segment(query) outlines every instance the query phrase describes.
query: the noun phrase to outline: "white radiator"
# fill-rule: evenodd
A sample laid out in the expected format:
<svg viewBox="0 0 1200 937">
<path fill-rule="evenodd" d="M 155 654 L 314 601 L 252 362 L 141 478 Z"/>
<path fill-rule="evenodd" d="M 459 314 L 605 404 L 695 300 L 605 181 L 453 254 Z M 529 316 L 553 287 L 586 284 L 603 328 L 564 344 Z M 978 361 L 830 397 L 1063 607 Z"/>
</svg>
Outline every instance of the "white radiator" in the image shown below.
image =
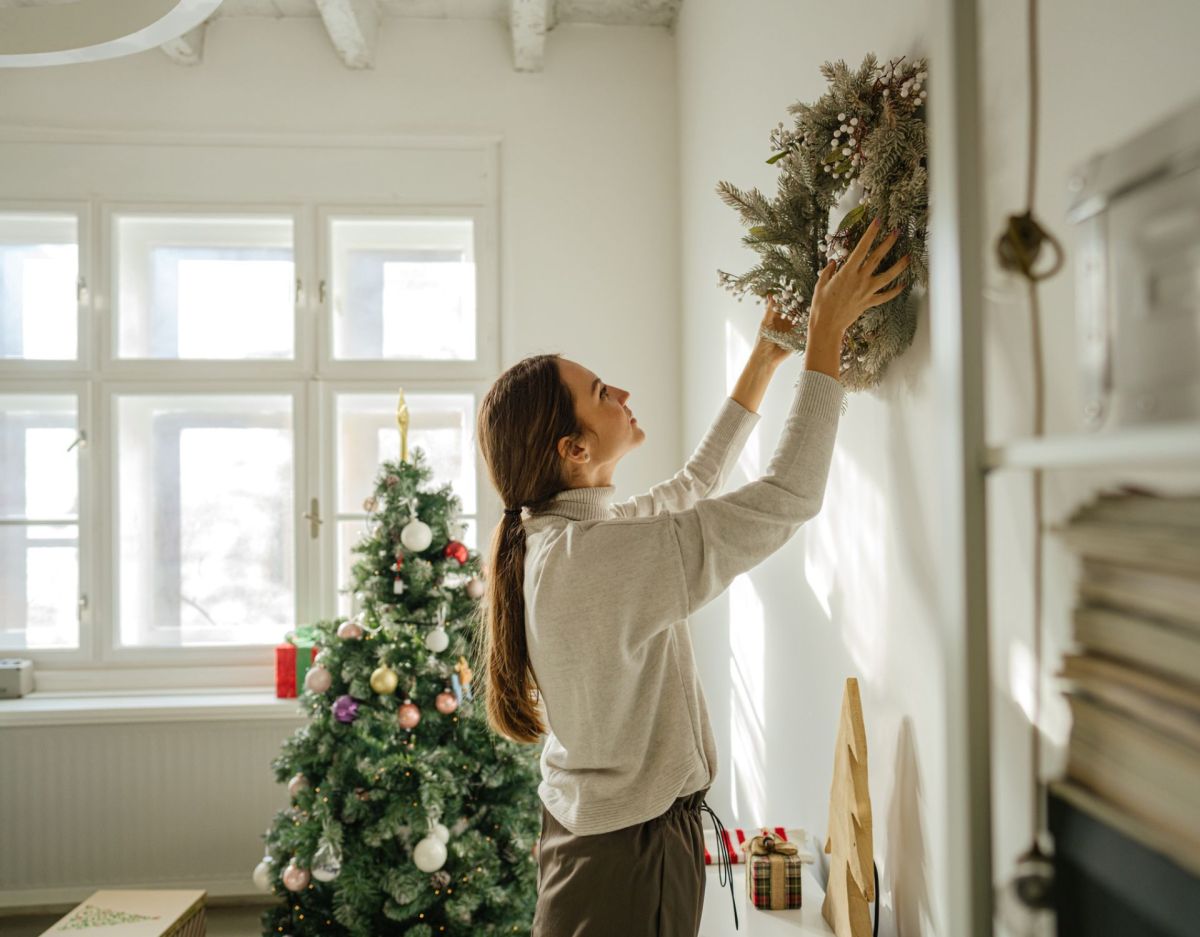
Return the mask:
<svg viewBox="0 0 1200 937">
<path fill-rule="evenodd" d="M 290 803 L 285 785 L 275 782 L 270 767 L 284 740 L 305 721 L 299 714 L 294 721 L 281 719 L 65 725 L 6 726 L 0 729 L 0 909 L 72 906 L 98 888 L 204 888 L 211 897 L 258 894 L 250 875 L 264 853 L 264 835 L 276 812 Z"/>
</svg>

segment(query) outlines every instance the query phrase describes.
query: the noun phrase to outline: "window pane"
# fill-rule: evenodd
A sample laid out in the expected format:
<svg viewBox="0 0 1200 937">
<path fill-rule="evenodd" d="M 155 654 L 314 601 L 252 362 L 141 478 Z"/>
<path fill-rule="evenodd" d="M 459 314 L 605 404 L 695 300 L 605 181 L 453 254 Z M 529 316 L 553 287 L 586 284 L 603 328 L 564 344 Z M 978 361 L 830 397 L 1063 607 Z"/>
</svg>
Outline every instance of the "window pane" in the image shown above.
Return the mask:
<svg viewBox="0 0 1200 937">
<path fill-rule="evenodd" d="M 330 230 L 332 289 L 333 355 L 338 359 L 475 360 L 476 301 L 473 221 L 469 219 L 359 219 L 331 219 Z"/>
<path fill-rule="evenodd" d="M 14 524 L 0 526 L 0 650 L 66 649 L 78 647 L 79 550 L 77 525 L 49 525 Z"/>
<path fill-rule="evenodd" d="M 0 213 L 0 358 L 74 360 L 77 356 L 78 223 L 75 215 Z"/>
<path fill-rule="evenodd" d="M 78 518 L 78 446 L 72 446 L 79 434 L 77 399 L 74 394 L 0 394 L 0 518 L 11 519 L 61 520 Z"/>
<path fill-rule="evenodd" d="M 118 398 L 119 630 L 124 646 L 190 646 L 236 644 L 275 644 L 295 620 L 294 472 L 292 398 L 286 395 L 128 395 Z"/>
<path fill-rule="evenodd" d="M 369 394 L 339 393 L 337 397 L 338 514 L 361 513 L 363 500 L 372 493 L 376 474 L 383 459 L 399 459 L 399 431 L 395 417 L 397 398 L 395 394 Z M 421 448 L 434 472 L 430 485 L 451 483 L 462 502 L 464 514 L 476 513 L 476 474 L 473 436 L 475 406 L 474 395 L 467 393 L 405 393 L 409 411 L 409 449 Z"/>
<path fill-rule="evenodd" d="M 125 358 L 210 359 L 284 359 L 294 357 L 294 292 L 293 223 L 290 217 L 124 216 L 116 218 L 118 356 Z"/>
</svg>

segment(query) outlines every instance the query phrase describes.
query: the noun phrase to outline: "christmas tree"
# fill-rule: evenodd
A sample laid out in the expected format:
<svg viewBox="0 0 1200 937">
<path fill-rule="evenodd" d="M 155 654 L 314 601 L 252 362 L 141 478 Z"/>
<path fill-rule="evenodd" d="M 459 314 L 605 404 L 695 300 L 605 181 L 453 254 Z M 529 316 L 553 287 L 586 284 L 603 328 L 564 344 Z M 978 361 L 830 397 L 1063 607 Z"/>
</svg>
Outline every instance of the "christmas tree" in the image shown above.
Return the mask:
<svg viewBox="0 0 1200 937">
<path fill-rule="evenodd" d="M 487 726 L 483 701 L 471 678 L 478 643 L 471 640 L 483 591 L 480 557 L 461 542 L 460 501 L 449 485 L 430 488 L 432 470 L 419 447 L 407 458 L 406 421 L 401 423 L 401 459 L 383 462 L 366 502 L 367 532 L 352 549 L 361 556 L 352 568 L 356 613 L 296 630 L 320 649 L 299 696 L 311 719 L 288 740 L 272 765 L 277 780 L 288 783 L 292 806 L 278 813 L 264 836 L 267 855 L 255 871 L 256 884 L 282 898 L 262 918 L 264 935 L 348 935 L 354 937 L 529 934 L 536 897 L 537 866 L 533 852 L 540 832 L 537 762 L 540 751 L 499 737 Z"/>
</svg>

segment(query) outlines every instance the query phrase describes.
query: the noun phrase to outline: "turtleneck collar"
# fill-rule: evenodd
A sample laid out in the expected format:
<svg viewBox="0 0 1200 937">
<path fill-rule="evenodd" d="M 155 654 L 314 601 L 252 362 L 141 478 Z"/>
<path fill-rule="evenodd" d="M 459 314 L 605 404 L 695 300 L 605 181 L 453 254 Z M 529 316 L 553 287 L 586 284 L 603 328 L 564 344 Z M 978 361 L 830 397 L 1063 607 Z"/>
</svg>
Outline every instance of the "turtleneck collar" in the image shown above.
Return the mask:
<svg viewBox="0 0 1200 937">
<path fill-rule="evenodd" d="M 603 519 L 609 515 L 609 509 L 615 495 L 615 485 L 565 489 L 554 496 L 543 509 L 536 512 L 527 511 L 527 519 L 534 519 L 543 515 L 554 515 L 577 521 Z"/>
</svg>

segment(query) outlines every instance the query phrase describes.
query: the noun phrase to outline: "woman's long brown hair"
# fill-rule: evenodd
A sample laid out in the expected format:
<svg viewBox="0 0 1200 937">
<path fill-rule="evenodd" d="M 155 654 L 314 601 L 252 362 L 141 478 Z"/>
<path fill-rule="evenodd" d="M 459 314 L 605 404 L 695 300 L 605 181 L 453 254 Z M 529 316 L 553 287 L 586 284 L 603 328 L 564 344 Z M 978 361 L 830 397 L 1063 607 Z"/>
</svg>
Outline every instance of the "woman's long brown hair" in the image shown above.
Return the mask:
<svg viewBox="0 0 1200 937">
<path fill-rule="evenodd" d="M 562 436 L 577 437 L 583 432 L 576 418 L 572 394 L 560 376 L 556 353 L 525 357 L 502 374 L 483 397 L 477 420 L 477 439 L 493 484 L 506 508 L 538 508 L 564 488 L 562 464 L 556 443 Z M 525 634 L 524 574 L 526 538 L 521 516 L 505 513 L 493 533 L 484 600 L 480 607 L 481 626 L 475 633 L 483 648 L 476 648 L 476 660 L 482 662 L 486 718 L 492 729 L 512 741 L 534 743 L 546 730 L 538 711 L 538 689 L 529 656 Z"/>
</svg>

